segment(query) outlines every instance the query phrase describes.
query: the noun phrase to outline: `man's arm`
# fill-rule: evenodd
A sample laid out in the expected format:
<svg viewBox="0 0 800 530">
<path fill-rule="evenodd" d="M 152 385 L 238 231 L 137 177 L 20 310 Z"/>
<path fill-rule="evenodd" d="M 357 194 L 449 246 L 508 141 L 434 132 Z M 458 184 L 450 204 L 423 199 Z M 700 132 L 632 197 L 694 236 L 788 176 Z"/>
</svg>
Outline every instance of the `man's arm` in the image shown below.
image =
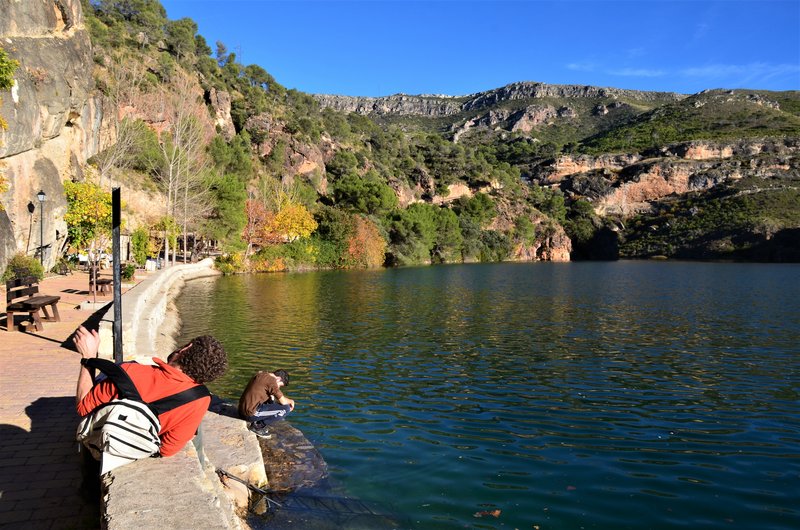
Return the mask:
<svg viewBox="0 0 800 530">
<path fill-rule="evenodd" d="M 97 330 L 88 331 L 85 327 L 81 326 L 77 329 L 73 341 L 82 358 L 93 358 L 97 356 L 99 345 L 99 336 Z M 88 394 L 93 385 L 92 377 L 88 368 L 81 364 L 77 383 L 76 394 L 76 404 L 80 403 L 83 398 Z"/>
<path fill-rule="evenodd" d="M 289 405 L 291 410 L 293 410 L 295 405 L 295 404 L 294 400 L 287 397 L 283 395 L 281 395 L 278 399 L 279 403 L 282 405 Z"/>
</svg>

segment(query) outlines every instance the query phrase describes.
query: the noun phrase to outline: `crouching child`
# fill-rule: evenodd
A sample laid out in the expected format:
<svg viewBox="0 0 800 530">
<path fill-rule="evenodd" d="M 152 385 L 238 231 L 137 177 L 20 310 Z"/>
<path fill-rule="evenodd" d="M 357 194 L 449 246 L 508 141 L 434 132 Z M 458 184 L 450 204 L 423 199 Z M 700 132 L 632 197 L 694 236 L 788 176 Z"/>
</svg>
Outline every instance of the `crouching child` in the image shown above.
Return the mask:
<svg viewBox="0 0 800 530">
<path fill-rule="evenodd" d="M 289 373 L 285 370 L 279 369 L 272 372 L 259 371 L 252 377 L 241 396 L 238 405 L 238 412 L 241 419 L 249 422 L 248 428 L 259 436 L 268 438 L 270 436 L 267 427 L 271 423 L 285 418 L 287 414 L 294 409 L 295 402 L 282 393 L 281 388 L 289 385 Z"/>
</svg>

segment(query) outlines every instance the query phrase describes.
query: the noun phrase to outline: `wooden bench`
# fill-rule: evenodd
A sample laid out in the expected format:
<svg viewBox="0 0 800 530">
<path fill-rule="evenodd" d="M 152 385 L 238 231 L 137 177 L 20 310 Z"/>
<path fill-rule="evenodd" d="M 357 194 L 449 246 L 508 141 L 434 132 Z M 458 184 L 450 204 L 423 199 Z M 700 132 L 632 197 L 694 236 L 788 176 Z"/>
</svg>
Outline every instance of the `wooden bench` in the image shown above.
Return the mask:
<svg viewBox="0 0 800 530">
<path fill-rule="evenodd" d="M 110 294 L 113 283 L 113 278 L 99 277 L 99 269 L 95 266 L 89 266 L 89 294 L 97 292 L 102 295 L 105 294 Z"/>
<path fill-rule="evenodd" d="M 61 296 L 55 296 L 39 294 L 38 284 L 33 276 L 6 281 L 7 299 L 6 313 L 7 317 L 6 325 L 8 331 L 13 331 L 17 328 L 14 323 L 14 313 L 28 313 L 33 321 L 35 331 L 43 331 L 42 321 L 60 321 L 57 304 Z M 52 309 L 52 317 L 48 312 L 48 308 Z"/>
</svg>

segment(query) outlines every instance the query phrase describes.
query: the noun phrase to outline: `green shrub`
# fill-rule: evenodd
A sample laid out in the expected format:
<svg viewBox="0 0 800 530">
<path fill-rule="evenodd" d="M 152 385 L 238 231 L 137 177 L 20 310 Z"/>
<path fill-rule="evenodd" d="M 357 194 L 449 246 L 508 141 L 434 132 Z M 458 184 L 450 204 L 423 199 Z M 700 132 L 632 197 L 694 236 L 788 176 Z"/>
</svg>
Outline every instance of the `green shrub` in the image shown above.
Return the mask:
<svg viewBox="0 0 800 530">
<path fill-rule="evenodd" d="M 138 227 L 131 235 L 131 243 L 133 259 L 140 265 L 144 265 L 148 255 L 149 241 L 150 243 L 149 231 L 143 227 Z"/>
<path fill-rule="evenodd" d="M 2 277 L 2 281 L 6 281 L 18 278 L 29 276 L 35 277 L 37 281 L 41 281 L 44 277 L 44 270 L 40 262 L 36 259 L 19 252 L 11 258 Z"/>
<path fill-rule="evenodd" d="M 77 256 L 74 261 L 72 261 L 66 257 L 62 256 L 63 257 L 59 257 L 55 265 L 51 268 L 50 272 L 56 274 L 67 274 L 75 270 L 77 263 Z"/>
<path fill-rule="evenodd" d="M 127 281 L 132 280 L 135 274 L 136 267 L 133 263 L 129 263 L 121 267 L 121 278 Z"/>
<path fill-rule="evenodd" d="M 506 260 L 510 256 L 513 249 L 511 241 L 507 234 L 492 230 L 482 231 L 481 238 L 483 245 L 480 258 L 484 262 L 498 262 Z"/>
<path fill-rule="evenodd" d="M 323 268 L 339 268 L 343 266 L 344 259 L 342 255 L 344 251 L 343 245 L 336 242 L 319 238 L 315 236 L 310 239 L 316 250 L 316 262 L 318 267 Z"/>
<path fill-rule="evenodd" d="M 243 269 L 243 259 L 241 254 L 237 253 L 227 254 L 219 256 L 215 260 L 215 267 L 225 275 L 235 274 L 241 272 Z"/>
</svg>

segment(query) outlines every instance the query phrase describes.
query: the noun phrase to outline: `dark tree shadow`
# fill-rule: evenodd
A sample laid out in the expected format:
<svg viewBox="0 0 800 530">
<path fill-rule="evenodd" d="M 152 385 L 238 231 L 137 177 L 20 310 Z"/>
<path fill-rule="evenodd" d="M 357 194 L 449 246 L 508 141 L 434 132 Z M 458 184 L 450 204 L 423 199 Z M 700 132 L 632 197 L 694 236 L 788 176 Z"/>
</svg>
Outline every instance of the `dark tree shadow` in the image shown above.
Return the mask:
<svg viewBox="0 0 800 530">
<path fill-rule="evenodd" d="M 99 464 L 85 451 L 81 451 L 75 436 L 79 420 L 73 396 L 60 397 L 41 397 L 26 407 L 25 412 L 32 422 L 30 432 L 14 425 L 0 424 L 0 462 L 5 463 L 0 468 L 0 528 L 61 528 L 94 530 L 100 527 L 100 495 Z M 81 325 L 90 330 L 97 330 L 109 304 L 89 316 Z M 76 351 L 71 333 L 59 346 L 72 351 Z"/>
<path fill-rule="evenodd" d="M 113 302 L 109 302 L 101 308 L 92 313 L 81 325 L 90 331 L 95 330 L 99 330 L 99 327 L 105 313 Z M 77 351 L 74 345 L 73 339 L 75 335 L 74 331 L 61 343 L 61 347 L 71 351 Z"/>
<path fill-rule="evenodd" d="M 62 291 L 60 292 L 71 294 L 76 294 L 84 296 L 88 296 L 90 294 L 88 290 L 73 289 L 69 288 L 71 289 L 62 289 Z"/>
<path fill-rule="evenodd" d="M 100 528 L 100 495 L 98 471 L 86 468 L 75 437 L 78 419 L 73 397 L 44 397 L 36 400 L 24 410 L 32 422 L 30 432 L 14 425 L 0 424 L 0 458 L 5 464 L 0 470 L 0 528 L 66 528 L 89 529 Z"/>
</svg>

